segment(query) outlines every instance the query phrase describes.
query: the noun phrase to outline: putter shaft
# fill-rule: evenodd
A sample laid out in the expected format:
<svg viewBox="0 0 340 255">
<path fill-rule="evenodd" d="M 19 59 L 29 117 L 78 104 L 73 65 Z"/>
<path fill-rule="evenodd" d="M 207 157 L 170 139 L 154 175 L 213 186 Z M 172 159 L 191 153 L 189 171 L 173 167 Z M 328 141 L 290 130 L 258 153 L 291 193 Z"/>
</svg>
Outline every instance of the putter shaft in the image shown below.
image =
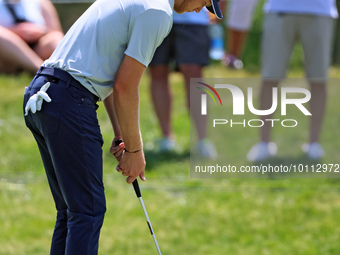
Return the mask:
<svg viewBox="0 0 340 255">
<path fill-rule="evenodd" d="M 155 234 L 154 236 L 154 232 L 149 218 L 143 201 L 142 197 L 138 197 L 140 203 L 148 226 L 153 239 L 157 249 L 159 255 L 161 255 L 161 253 Z M 135 181 L 137 181 L 136 179 Z"/>
<path fill-rule="evenodd" d="M 161 255 L 161 252 L 155 235 L 153 229 L 148 215 L 143 201 L 139 186 L 137 179 L 135 179 L 132 184 L 136 195 L 139 200 L 140 203 L 149 228 L 151 234 L 157 249 L 159 255 Z M 119 139 L 115 142 L 116 146 L 118 146 L 122 141 L 123 140 Z"/>
</svg>

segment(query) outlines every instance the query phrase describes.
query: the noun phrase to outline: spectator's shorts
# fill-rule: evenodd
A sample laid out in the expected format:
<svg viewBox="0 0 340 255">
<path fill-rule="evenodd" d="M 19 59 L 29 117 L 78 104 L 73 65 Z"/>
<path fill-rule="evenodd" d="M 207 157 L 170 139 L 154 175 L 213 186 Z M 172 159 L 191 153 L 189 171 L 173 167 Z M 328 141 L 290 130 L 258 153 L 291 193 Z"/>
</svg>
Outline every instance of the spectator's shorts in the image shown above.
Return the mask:
<svg viewBox="0 0 340 255">
<path fill-rule="evenodd" d="M 295 44 L 298 40 L 301 42 L 304 53 L 304 65 L 307 78 L 314 79 L 326 80 L 328 76 L 328 69 L 330 65 L 333 34 L 333 30 L 335 22 L 333 18 L 325 16 L 295 14 L 277 13 L 268 13 L 265 17 L 262 40 L 262 78 L 271 79 L 284 78 L 289 65 L 290 57 Z"/>
<path fill-rule="evenodd" d="M 252 25 L 252 21 L 254 10 L 257 4 L 258 0 L 232 0 L 227 8 L 228 8 L 228 18 L 226 19 L 226 23 L 227 27 L 232 29 L 244 31 L 248 31 Z"/>
<path fill-rule="evenodd" d="M 191 25 L 174 24 L 170 33 L 164 40 L 161 45 L 157 48 L 152 61 L 151 60 L 150 66 L 157 65 L 167 65 L 173 61 L 175 61 L 176 66 L 183 64 L 196 64 L 202 66 L 209 65 L 209 58 L 210 40 L 208 32 L 208 26 L 204 25 Z"/>
</svg>

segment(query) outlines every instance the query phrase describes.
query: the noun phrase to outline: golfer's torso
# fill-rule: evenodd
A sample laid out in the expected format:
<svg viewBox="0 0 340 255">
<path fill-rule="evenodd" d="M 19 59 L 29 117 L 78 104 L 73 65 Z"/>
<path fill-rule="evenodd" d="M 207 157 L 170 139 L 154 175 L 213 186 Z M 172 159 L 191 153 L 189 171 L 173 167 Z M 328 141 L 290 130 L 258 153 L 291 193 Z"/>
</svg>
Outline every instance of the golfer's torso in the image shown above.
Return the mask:
<svg viewBox="0 0 340 255">
<path fill-rule="evenodd" d="M 70 29 L 63 40 L 49 59 L 44 64 L 45 66 L 56 67 L 67 71 L 76 79 L 93 93 L 103 99 L 107 97 L 112 91 L 115 75 L 119 67 L 130 44 L 134 44 L 130 40 L 131 34 L 136 22 L 136 18 L 148 8 L 155 8 L 144 4 L 152 2 L 151 0 L 144 1 L 140 0 L 118 0 L 114 1 L 108 0 L 97 0 L 77 21 Z M 140 37 L 141 39 L 144 31 L 140 31 Z M 152 53 L 145 53 L 146 57 Z"/>
</svg>

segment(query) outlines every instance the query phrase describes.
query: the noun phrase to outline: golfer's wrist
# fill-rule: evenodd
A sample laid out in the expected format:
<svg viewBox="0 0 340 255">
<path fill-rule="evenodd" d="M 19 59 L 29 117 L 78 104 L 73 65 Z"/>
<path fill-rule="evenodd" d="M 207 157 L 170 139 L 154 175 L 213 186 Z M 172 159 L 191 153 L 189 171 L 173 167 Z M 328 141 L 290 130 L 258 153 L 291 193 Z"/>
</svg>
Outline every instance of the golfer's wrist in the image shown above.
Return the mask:
<svg viewBox="0 0 340 255">
<path fill-rule="evenodd" d="M 143 144 L 141 143 L 137 143 L 135 144 L 125 144 L 125 146 L 124 151 L 128 153 L 137 153 L 143 150 Z"/>
<path fill-rule="evenodd" d="M 124 151 L 128 153 L 137 153 L 143 150 L 143 148 L 142 148 L 135 150 L 130 150 L 126 148 L 124 148 Z"/>
<path fill-rule="evenodd" d="M 129 153 L 136 153 L 143 150 L 143 145 L 142 140 L 140 136 L 140 135 L 133 139 L 130 137 L 128 137 L 124 139 L 125 151 Z"/>
</svg>

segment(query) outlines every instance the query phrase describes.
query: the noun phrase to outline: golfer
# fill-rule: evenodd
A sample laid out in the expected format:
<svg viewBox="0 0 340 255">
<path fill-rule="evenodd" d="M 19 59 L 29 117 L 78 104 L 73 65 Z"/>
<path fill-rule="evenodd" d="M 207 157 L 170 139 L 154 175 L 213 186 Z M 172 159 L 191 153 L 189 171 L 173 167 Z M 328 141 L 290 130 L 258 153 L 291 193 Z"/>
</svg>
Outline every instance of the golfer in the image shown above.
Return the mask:
<svg viewBox="0 0 340 255">
<path fill-rule="evenodd" d="M 155 50 L 171 30 L 173 9 L 179 13 L 194 11 L 199 12 L 205 5 L 220 18 L 222 17 L 217 0 L 97 0 L 72 26 L 50 58 L 44 62 L 29 86 L 25 91 L 24 101 L 25 121 L 36 140 L 42 157 L 48 180 L 57 209 L 57 218 L 51 245 L 51 255 L 74 254 L 98 254 L 98 241 L 106 207 L 102 174 L 102 148 L 103 142 L 96 114 L 97 101 L 102 100 L 111 121 L 115 136 L 110 150 L 120 163 L 116 169 L 127 177 L 127 183 L 131 183 L 139 176 L 141 180 L 145 180 L 144 174 L 145 162 L 142 139 L 139 126 L 139 99 L 138 88 L 142 75 L 152 58 Z M 124 142 L 117 146 L 113 142 L 121 138 Z"/>
</svg>

